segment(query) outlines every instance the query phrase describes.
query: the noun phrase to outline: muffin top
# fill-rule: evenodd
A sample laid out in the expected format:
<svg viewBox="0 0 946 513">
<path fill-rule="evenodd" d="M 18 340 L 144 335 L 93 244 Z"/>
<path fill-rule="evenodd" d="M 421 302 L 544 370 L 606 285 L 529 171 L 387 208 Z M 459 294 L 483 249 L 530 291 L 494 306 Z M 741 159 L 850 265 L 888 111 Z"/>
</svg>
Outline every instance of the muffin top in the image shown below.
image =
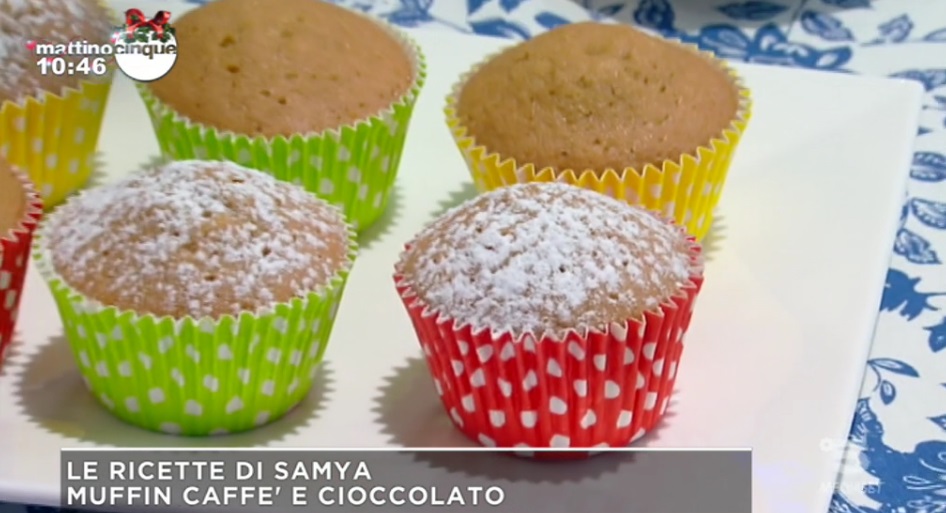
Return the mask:
<svg viewBox="0 0 946 513">
<path fill-rule="evenodd" d="M 113 184 L 86 191 L 57 209 L 47 222 L 47 246 L 54 269 L 68 285 L 84 295 L 107 306 L 158 316 L 202 318 L 253 312 L 317 291 L 348 265 L 349 231 L 338 210 L 298 187 L 231 163 L 219 162 L 180 161 L 139 173 Z"/>
<path fill-rule="evenodd" d="M 26 196 L 23 184 L 18 175 L 5 160 L 0 159 L 0 238 L 6 238 L 10 231 L 17 227 L 22 222 L 26 209 Z"/>
<path fill-rule="evenodd" d="M 326 2 L 309 0 L 216 0 L 183 15 L 174 23 L 180 51 L 178 60 L 169 74 L 149 85 L 155 96 L 191 121 L 211 126 L 219 130 L 254 136 L 271 136 L 318 132 L 339 127 L 378 114 L 408 92 L 414 73 L 407 51 L 395 37 L 367 18 Z"/>
<path fill-rule="evenodd" d="M 684 232 L 648 212 L 593 191 L 558 183 L 532 183 L 502 188 L 480 196 L 452 210 L 424 229 L 411 243 L 396 267 L 403 281 L 430 309 L 475 329 L 490 328 L 495 334 L 506 333 L 558 334 L 566 330 L 604 329 L 610 322 L 622 322 L 654 309 L 689 283 L 700 262 Z"/>
<path fill-rule="evenodd" d="M 41 58 L 26 46 L 29 41 L 52 44 L 63 44 L 77 40 L 97 44 L 107 44 L 115 28 L 111 26 L 108 12 L 95 0 L 0 0 L 0 66 L 4 70 L 0 75 L 0 101 L 20 102 L 26 97 L 37 96 L 45 90 L 59 95 L 64 87 L 77 87 L 79 82 L 91 78 L 81 73 L 56 75 L 52 73 L 42 74 L 37 62 Z M 65 57 L 76 61 L 82 57 Z"/>
<path fill-rule="evenodd" d="M 499 155 L 515 158 L 520 164 L 533 163 L 539 168 L 572 169 L 577 171 L 633 168 L 640 169 L 648 163 L 659 165 L 666 159 L 677 160 L 683 154 L 692 153 L 718 135 L 732 122 L 738 110 L 738 89 L 729 74 L 715 62 L 680 45 L 656 39 L 626 25 L 610 25 L 588 22 L 562 26 L 504 51 L 473 73 L 461 90 L 457 103 L 457 115 L 478 144 Z"/>
</svg>

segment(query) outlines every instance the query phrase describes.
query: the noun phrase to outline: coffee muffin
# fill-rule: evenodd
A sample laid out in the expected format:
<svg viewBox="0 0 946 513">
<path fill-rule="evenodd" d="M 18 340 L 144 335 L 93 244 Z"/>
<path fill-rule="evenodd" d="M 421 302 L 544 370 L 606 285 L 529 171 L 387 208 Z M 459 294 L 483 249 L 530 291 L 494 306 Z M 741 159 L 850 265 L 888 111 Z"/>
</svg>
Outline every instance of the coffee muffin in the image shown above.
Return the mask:
<svg viewBox="0 0 946 513">
<path fill-rule="evenodd" d="M 418 234 L 409 244 L 396 265 L 395 284 L 412 321 L 443 404 L 456 426 L 471 438 L 486 446 L 547 448 L 625 446 L 659 423 L 668 405 L 695 299 L 701 287 L 703 267 L 700 247 L 683 230 L 645 210 L 585 189 L 555 182 L 511 185 L 482 195 L 446 213 Z"/>
<path fill-rule="evenodd" d="M 95 44 L 108 44 L 113 31 L 111 11 L 96 0 L 37 0 L 30 2 L 0 0 L 0 62 L 5 70 L 0 76 L 0 152 L 12 164 L 26 171 L 42 196 L 46 207 L 56 206 L 67 196 L 87 183 L 93 171 L 94 155 L 112 77 L 112 67 L 106 60 L 79 56 L 57 56 L 44 53 L 49 46 L 79 40 Z M 55 72 L 59 68 L 66 69 L 71 65 L 76 72 Z M 44 56 L 48 58 L 45 65 L 37 64 Z"/>
<path fill-rule="evenodd" d="M 49 282 L 80 369 L 93 393 L 106 408 L 131 424 L 168 433 L 196 435 L 243 431 L 279 418 L 306 396 L 329 338 L 336 310 L 355 251 L 354 236 L 338 209 L 295 186 L 232 163 L 219 161 L 181 161 L 143 171 L 119 182 L 83 192 L 52 213 L 39 234 L 36 256 L 39 270 Z"/>
<path fill-rule="evenodd" d="M 167 76 L 139 87 L 155 124 L 162 152 L 173 159 L 208 158 L 234 161 L 297 184 L 342 208 L 357 229 L 364 229 L 382 215 L 392 188 L 412 110 L 425 76 L 423 58 L 418 47 L 406 36 L 381 21 L 326 2 L 307 0 L 216 0 L 186 13 L 174 23 L 180 51 L 178 61 Z"/>
<path fill-rule="evenodd" d="M 447 121 L 480 189 L 487 190 L 513 183 L 554 180 L 579 185 L 658 212 L 684 225 L 699 239 L 708 232 L 730 159 L 750 114 L 749 94 L 733 71 L 718 60 L 681 44 L 657 39 L 629 26 L 588 22 L 562 26 L 486 59 L 461 79 L 447 100 Z"/>
<path fill-rule="evenodd" d="M 12 340 L 18 314 L 18 308 L 29 263 L 29 254 L 33 233 L 42 215 L 42 203 L 32 184 L 24 174 L 4 160 L 0 159 L 0 364 L 2 364 L 4 353 Z"/>
</svg>

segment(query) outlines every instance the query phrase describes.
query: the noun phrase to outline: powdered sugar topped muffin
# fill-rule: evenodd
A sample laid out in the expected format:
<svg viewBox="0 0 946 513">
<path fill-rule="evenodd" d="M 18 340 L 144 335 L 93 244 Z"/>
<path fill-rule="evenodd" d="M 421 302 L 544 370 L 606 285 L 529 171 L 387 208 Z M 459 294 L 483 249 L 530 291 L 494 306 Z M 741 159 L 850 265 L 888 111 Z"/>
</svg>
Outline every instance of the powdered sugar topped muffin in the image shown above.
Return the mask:
<svg viewBox="0 0 946 513">
<path fill-rule="evenodd" d="M 79 194 L 54 211 L 40 230 L 35 253 L 37 267 L 50 286 L 79 367 L 89 387 L 104 407 L 132 424 L 160 432 L 196 436 L 244 431 L 278 419 L 306 396 L 325 350 L 356 248 L 354 233 L 339 209 L 293 185 L 233 163 L 216 161 L 178 161 L 140 172 L 122 180 Z"/>
<path fill-rule="evenodd" d="M 74 40 L 97 45 L 109 44 L 114 29 L 111 11 L 99 0 L 0 0 L 0 142 L 0 154 L 28 174 L 47 209 L 53 207 L 87 183 L 93 171 L 98 138 L 113 75 L 113 67 L 104 59 L 78 55 L 49 55 L 50 50 L 41 53 L 38 45 L 63 47 Z M 63 62 L 69 67 L 69 73 L 54 73 Z M 91 72 L 83 73 L 83 66 L 88 66 Z M 37 63 L 46 58 L 44 67 Z"/>
<path fill-rule="evenodd" d="M 105 304 L 154 315 L 210 317 L 256 310 L 299 297 L 323 286 L 343 267 L 347 259 L 348 233 L 341 212 L 297 187 L 231 163 L 180 161 L 141 173 L 118 183 L 89 191 L 76 201 L 67 203 L 51 224 L 48 243 L 57 272 L 76 290 Z"/>
<path fill-rule="evenodd" d="M 694 302 L 703 282 L 701 249 L 685 231 L 645 210 L 589 190 L 565 184 L 538 182 L 495 189 L 451 210 L 420 232 L 409 244 L 396 265 L 395 282 L 433 376 L 433 385 L 453 423 L 468 437 L 485 446 L 595 448 L 626 445 L 659 424 L 669 403 Z"/>
<path fill-rule="evenodd" d="M 530 184 L 509 187 L 481 196 L 441 217 L 415 238 L 400 267 L 403 278 L 429 306 L 475 328 L 490 327 L 494 332 L 535 333 L 573 329 L 604 328 L 608 323 L 638 317 L 645 310 L 655 308 L 687 283 L 695 267 L 690 254 L 691 243 L 683 232 L 651 214 L 602 195 L 563 184 Z"/>
<path fill-rule="evenodd" d="M 18 102 L 26 97 L 37 96 L 45 90 L 59 95 L 63 87 L 77 88 L 82 80 L 94 78 L 81 73 L 42 73 L 37 61 L 40 57 L 33 48 L 26 47 L 28 41 L 52 44 L 65 44 L 71 41 L 86 41 L 93 44 L 107 44 L 114 29 L 109 22 L 109 14 L 103 6 L 95 0 L 0 0 L 0 61 L 5 72 L 0 73 L 0 101 L 10 100 Z M 68 60 L 78 62 L 79 56 L 63 56 Z"/>
</svg>

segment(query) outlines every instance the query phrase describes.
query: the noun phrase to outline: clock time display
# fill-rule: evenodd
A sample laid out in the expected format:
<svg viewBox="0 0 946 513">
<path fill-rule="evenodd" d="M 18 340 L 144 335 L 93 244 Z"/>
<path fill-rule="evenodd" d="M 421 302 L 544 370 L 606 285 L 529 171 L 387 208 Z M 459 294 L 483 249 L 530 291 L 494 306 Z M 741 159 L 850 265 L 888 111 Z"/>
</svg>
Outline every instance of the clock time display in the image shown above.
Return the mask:
<svg viewBox="0 0 946 513">
<path fill-rule="evenodd" d="M 106 74 L 108 70 L 107 61 L 106 57 L 82 57 L 75 59 L 68 59 L 62 55 L 55 57 L 45 57 L 36 62 L 42 75 L 67 76 L 77 75 L 96 76 L 101 76 Z"/>
</svg>

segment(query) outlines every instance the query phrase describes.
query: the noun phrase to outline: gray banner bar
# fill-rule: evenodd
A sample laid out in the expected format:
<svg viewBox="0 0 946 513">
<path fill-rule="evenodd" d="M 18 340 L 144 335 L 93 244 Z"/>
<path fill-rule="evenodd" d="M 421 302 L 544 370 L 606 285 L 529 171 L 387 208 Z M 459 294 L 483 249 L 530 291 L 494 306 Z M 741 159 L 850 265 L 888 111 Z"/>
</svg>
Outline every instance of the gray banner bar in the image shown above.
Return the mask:
<svg viewBox="0 0 946 513">
<path fill-rule="evenodd" d="M 612 451 L 586 460 L 538 461 L 501 452 L 437 451 L 382 452 L 378 451 L 129 451 L 63 450 L 61 460 L 61 507 L 123 513 L 142 511 L 157 512 L 247 512 L 328 511 L 341 513 L 365 511 L 535 513 L 751 513 L 751 455 L 749 451 Z"/>
</svg>

